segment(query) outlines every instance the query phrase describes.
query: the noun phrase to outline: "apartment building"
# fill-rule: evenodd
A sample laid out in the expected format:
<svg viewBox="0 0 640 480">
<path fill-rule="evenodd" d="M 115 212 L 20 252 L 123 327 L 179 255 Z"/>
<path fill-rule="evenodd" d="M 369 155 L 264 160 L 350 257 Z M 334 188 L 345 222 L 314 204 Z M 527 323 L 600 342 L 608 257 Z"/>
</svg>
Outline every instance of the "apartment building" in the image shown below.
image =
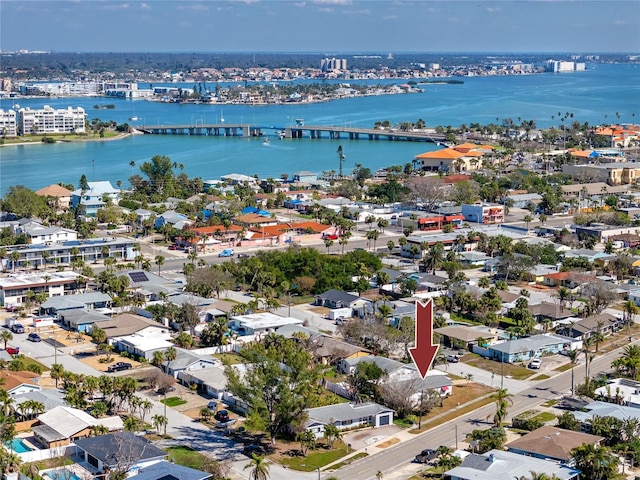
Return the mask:
<svg viewBox="0 0 640 480">
<path fill-rule="evenodd" d="M 19 109 L 17 116 L 17 127 L 19 135 L 32 134 L 65 133 L 84 133 L 86 130 L 85 124 L 86 116 L 85 110 L 81 107 L 68 107 L 65 109 L 55 109 L 50 106 L 46 105 L 41 109 L 33 110 L 28 107 Z"/>
<path fill-rule="evenodd" d="M 466 221 L 475 223 L 490 224 L 504 223 L 504 205 L 481 203 L 477 203 L 475 204 L 462 204 L 462 214 Z"/>
<path fill-rule="evenodd" d="M 17 136 L 17 113 L 13 110 L 4 110 L 0 109 L 0 134 L 3 137 L 13 137 Z"/>
</svg>

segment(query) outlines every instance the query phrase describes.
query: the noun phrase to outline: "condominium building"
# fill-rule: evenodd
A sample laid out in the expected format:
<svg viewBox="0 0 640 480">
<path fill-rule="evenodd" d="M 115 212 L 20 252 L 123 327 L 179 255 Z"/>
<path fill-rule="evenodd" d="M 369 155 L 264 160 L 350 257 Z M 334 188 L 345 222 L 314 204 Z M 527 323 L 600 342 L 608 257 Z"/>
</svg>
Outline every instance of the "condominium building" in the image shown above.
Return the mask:
<svg viewBox="0 0 640 480">
<path fill-rule="evenodd" d="M 0 134 L 3 137 L 13 137 L 17 136 L 17 116 L 15 110 L 4 110 L 0 109 Z"/>
<path fill-rule="evenodd" d="M 32 134 L 63 133 L 84 133 L 86 130 L 85 125 L 86 115 L 85 110 L 81 107 L 68 107 L 65 109 L 55 109 L 45 104 L 44 109 L 33 110 L 29 108 L 22 108 L 18 110 L 17 119 L 17 127 L 19 135 Z"/>
<path fill-rule="evenodd" d="M 347 59 L 325 58 L 321 60 L 320 68 L 324 72 L 334 70 L 347 70 Z"/>
</svg>

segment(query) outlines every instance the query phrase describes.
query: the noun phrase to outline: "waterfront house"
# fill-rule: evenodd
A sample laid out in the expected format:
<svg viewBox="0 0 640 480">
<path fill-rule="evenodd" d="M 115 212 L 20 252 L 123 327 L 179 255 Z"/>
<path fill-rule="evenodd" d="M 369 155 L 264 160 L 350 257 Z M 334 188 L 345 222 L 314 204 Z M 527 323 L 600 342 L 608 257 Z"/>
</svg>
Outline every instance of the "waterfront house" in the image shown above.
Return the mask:
<svg viewBox="0 0 640 480">
<path fill-rule="evenodd" d="M 32 428 L 36 442 L 46 449 L 54 448 L 68 445 L 72 442 L 76 442 L 83 438 L 88 437 L 92 434 L 92 427 L 100 425 L 105 427 L 110 431 L 122 430 L 124 427 L 122 419 L 118 416 L 96 418 L 81 410 L 66 406 L 59 406 L 36 417 L 38 421 Z"/>
<path fill-rule="evenodd" d="M 84 189 L 78 189 L 72 192 L 71 197 L 71 208 L 82 207 L 84 215 L 90 217 L 96 217 L 97 210 L 106 206 L 106 198 L 117 204 L 119 200 L 120 190 L 113 187 L 109 181 L 96 181 L 94 182 L 87 182 L 88 188 Z"/>
<path fill-rule="evenodd" d="M 316 438 L 323 438 L 325 425 L 332 424 L 340 430 L 352 429 L 358 427 L 369 426 L 375 428 L 392 425 L 394 412 L 393 410 L 373 402 L 366 402 L 364 403 L 340 403 L 323 407 L 311 408 L 306 410 L 308 417 L 304 425 L 305 429 L 312 432 Z"/>
<path fill-rule="evenodd" d="M 529 478 L 532 472 L 539 474 L 545 474 L 550 478 L 556 478 L 560 480 L 579 480 L 581 471 L 560 463 L 495 449 L 483 454 L 471 454 L 465 457 L 462 463 L 458 466 L 445 472 L 444 475 L 451 480 L 512 480 L 516 478 Z"/>
<path fill-rule="evenodd" d="M 52 184 L 36 191 L 35 194 L 39 196 L 47 197 L 49 201 L 49 205 L 59 211 L 61 211 L 69 208 L 71 204 L 71 200 L 72 192 L 64 187 L 56 184 Z"/>
</svg>

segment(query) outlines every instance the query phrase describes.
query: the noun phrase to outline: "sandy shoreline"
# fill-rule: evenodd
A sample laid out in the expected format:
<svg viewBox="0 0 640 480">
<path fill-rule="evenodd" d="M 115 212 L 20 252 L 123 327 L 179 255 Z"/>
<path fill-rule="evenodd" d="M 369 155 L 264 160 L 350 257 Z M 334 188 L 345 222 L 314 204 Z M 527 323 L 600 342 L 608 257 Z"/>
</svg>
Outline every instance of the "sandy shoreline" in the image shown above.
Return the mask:
<svg viewBox="0 0 640 480">
<path fill-rule="evenodd" d="M 120 140 L 128 137 L 134 135 L 134 133 L 124 133 L 115 137 L 103 138 L 88 138 L 56 139 L 56 143 L 75 143 L 109 141 Z M 44 145 L 46 144 L 40 141 L 34 141 L 30 142 L 24 141 L 26 142 L 11 143 L 7 143 L 0 145 L 0 147 L 20 146 L 27 145 Z"/>
</svg>

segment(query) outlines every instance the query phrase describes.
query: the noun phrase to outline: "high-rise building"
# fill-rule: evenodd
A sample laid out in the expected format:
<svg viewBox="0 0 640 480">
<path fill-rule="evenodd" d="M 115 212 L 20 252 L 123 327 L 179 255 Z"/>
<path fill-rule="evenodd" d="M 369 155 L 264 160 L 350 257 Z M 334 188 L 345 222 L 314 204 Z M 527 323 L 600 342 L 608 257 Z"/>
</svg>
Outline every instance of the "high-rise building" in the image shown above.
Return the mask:
<svg viewBox="0 0 640 480">
<path fill-rule="evenodd" d="M 321 60 L 320 68 L 323 72 L 335 70 L 347 70 L 347 59 L 325 58 Z"/>
</svg>

